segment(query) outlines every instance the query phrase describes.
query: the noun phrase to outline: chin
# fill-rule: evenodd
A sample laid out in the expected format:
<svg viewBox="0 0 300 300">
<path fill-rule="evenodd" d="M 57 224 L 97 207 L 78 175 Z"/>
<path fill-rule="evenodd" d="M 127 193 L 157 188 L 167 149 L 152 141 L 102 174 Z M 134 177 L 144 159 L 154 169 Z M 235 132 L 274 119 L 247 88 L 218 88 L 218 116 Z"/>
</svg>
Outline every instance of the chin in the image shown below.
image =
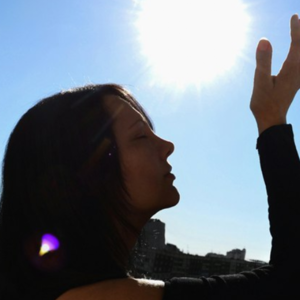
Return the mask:
<svg viewBox="0 0 300 300">
<path fill-rule="evenodd" d="M 174 186 L 175 191 L 174 191 L 176 195 L 174 197 L 172 205 L 170 207 L 176 206 L 179 202 L 180 200 L 180 195 L 176 188 Z"/>
<path fill-rule="evenodd" d="M 166 199 L 164 204 L 166 204 L 159 210 L 170 208 L 175 206 L 179 203 L 180 199 L 180 195 L 176 188 L 174 186 L 173 188 L 172 195 L 169 195 L 167 199 Z"/>
</svg>

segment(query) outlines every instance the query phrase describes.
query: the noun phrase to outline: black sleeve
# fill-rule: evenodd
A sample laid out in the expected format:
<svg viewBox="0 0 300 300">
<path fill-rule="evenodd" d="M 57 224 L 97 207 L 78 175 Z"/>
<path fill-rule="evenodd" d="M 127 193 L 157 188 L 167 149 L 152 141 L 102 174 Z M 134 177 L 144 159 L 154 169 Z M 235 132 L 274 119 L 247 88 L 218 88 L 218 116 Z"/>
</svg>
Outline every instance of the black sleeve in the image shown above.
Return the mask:
<svg viewBox="0 0 300 300">
<path fill-rule="evenodd" d="M 272 237 L 272 246 L 270 263 L 275 266 L 290 263 L 297 264 L 296 258 L 300 248 L 300 164 L 298 154 L 294 142 L 292 129 L 292 125 L 282 125 L 280 126 L 275 126 L 262 133 L 258 140 L 257 146 L 260 156 L 261 167 L 268 195 L 269 210 L 270 230 Z"/>
<path fill-rule="evenodd" d="M 294 142 L 291 124 L 271 127 L 262 133 L 257 142 L 257 148 L 259 152 L 261 167 L 267 190 L 269 207 L 270 230 L 272 237 L 272 246 L 270 264 L 261 268 L 251 271 L 233 275 L 215 276 L 200 279 L 182 278 L 174 278 L 165 283 L 165 292 L 163 300 L 188 300 L 223 299 L 300 299 L 299 277 L 299 261 L 298 256 L 300 244 L 300 166 L 299 159 Z"/>
</svg>

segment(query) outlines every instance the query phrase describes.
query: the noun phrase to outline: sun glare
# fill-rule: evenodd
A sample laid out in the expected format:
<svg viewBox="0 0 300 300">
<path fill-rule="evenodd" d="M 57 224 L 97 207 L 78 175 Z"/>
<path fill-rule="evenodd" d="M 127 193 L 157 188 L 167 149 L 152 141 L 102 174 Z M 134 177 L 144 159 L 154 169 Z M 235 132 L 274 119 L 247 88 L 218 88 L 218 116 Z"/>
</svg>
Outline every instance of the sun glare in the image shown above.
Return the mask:
<svg viewBox="0 0 300 300">
<path fill-rule="evenodd" d="M 151 77 L 154 82 L 163 85 L 170 84 L 179 88 L 184 88 L 191 85 L 199 86 L 212 81 L 217 77 L 226 73 L 233 67 L 245 47 L 250 22 L 250 18 L 246 10 L 246 5 L 240 0 L 156 0 L 139 0 L 138 5 L 138 14 L 136 25 L 138 30 L 142 53 L 146 58 L 151 71 Z"/>
</svg>

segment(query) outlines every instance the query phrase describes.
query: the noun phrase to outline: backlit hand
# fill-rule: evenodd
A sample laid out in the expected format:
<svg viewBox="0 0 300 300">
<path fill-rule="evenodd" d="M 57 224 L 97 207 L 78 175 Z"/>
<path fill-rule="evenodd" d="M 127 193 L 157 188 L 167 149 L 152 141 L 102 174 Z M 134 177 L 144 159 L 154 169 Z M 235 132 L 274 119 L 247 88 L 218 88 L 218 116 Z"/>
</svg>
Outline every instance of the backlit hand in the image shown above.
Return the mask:
<svg viewBox="0 0 300 300">
<path fill-rule="evenodd" d="M 250 108 L 254 115 L 258 126 L 259 133 L 272 126 L 275 125 L 285 124 L 288 110 L 300 86 L 300 23 L 298 15 L 293 15 L 291 19 L 291 46 L 287 57 L 278 75 L 276 76 L 271 76 L 272 47 L 269 41 L 265 39 L 260 40 L 256 53 L 256 67 L 254 81 L 254 86 L 250 106 Z"/>
</svg>

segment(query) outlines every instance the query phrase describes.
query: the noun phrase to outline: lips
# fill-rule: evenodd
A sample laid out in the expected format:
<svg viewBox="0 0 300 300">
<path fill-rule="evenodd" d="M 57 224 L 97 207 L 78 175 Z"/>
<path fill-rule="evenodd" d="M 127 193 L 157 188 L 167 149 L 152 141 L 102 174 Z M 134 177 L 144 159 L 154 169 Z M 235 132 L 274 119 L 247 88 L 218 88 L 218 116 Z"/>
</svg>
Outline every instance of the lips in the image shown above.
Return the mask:
<svg viewBox="0 0 300 300">
<path fill-rule="evenodd" d="M 174 180 L 176 179 L 175 175 L 173 173 L 169 173 L 165 175 L 166 178 Z"/>
<path fill-rule="evenodd" d="M 174 174 L 172 172 L 171 174 L 172 168 L 169 164 L 168 169 L 167 173 L 163 176 L 169 179 L 175 180 L 176 178 Z"/>
</svg>

